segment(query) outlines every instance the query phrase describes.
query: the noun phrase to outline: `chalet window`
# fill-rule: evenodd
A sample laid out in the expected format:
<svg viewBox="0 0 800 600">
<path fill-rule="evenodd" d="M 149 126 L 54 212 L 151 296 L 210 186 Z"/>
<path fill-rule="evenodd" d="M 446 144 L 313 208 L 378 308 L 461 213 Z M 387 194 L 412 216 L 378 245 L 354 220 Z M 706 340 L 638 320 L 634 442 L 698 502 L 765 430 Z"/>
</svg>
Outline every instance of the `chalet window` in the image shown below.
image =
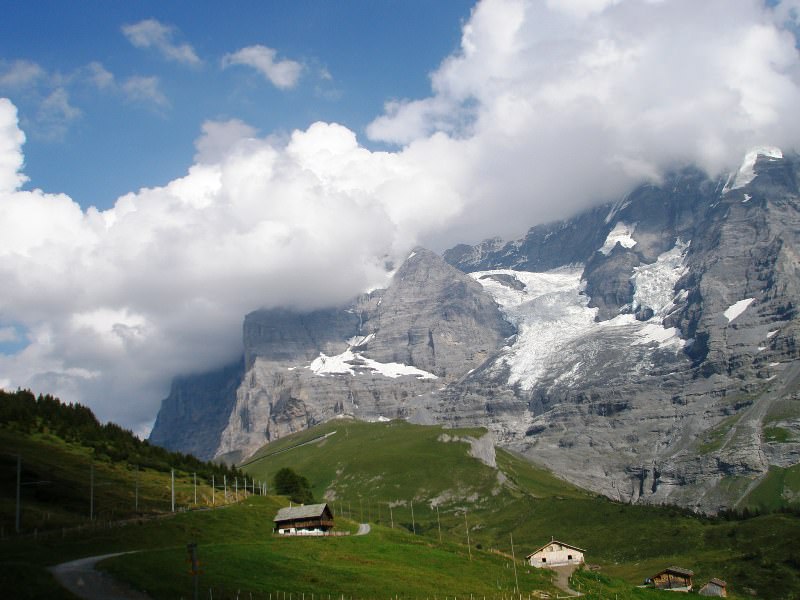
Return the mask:
<svg viewBox="0 0 800 600">
<path fill-rule="evenodd" d="M 567 554 L 567 560 L 572 560 L 572 554 Z"/>
<path fill-rule="evenodd" d="M 542 563 L 546 563 L 546 557 L 544 557 L 541 559 Z"/>
</svg>

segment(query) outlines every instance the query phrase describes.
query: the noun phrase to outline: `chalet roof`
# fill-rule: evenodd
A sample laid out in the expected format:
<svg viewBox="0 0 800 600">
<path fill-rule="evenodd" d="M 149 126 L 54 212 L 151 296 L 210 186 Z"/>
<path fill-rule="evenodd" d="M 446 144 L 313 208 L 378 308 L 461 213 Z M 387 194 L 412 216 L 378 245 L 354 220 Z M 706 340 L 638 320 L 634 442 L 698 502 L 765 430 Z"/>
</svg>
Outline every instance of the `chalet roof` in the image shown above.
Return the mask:
<svg viewBox="0 0 800 600">
<path fill-rule="evenodd" d="M 711 578 L 708 583 L 716 585 L 720 587 L 726 587 L 727 583 L 724 581 L 720 579 L 716 578 Z"/>
<path fill-rule="evenodd" d="M 274 519 L 275 522 L 286 521 L 308 518 L 318 518 L 322 516 L 327 508 L 327 503 L 303 505 L 281 508 L 276 515 Z"/>
<path fill-rule="evenodd" d="M 538 552 L 544 549 L 548 546 L 555 543 L 568 548 L 581 552 L 586 552 L 586 550 L 577 547 L 554 539 L 550 541 L 538 548 L 529 554 L 528 554 L 526 558 L 529 558 Z"/>
<path fill-rule="evenodd" d="M 688 569 L 680 568 L 682 567 L 671 566 L 661 571 L 654 576 L 655 577 L 666 573 L 670 573 L 687 577 L 691 577 L 694 576 L 694 572 Z"/>
</svg>

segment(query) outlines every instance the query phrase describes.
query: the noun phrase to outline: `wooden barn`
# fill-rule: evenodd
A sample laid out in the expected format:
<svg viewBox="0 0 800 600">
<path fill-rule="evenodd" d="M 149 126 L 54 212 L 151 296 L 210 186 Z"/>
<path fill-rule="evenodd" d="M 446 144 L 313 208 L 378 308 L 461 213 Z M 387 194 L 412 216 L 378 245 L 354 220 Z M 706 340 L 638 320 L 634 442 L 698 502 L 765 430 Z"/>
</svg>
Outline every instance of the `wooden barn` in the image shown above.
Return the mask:
<svg viewBox="0 0 800 600">
<path fill-rule="evenodd" d="M 274 531 L 279 534 L 284 535 L 324 535 L 334 527 L 334 517 L 327 503 L 288 507 L 280 509 L 274 519 Z"/>
<path fill-rule="evenodd" d="M 659 572 L 650 579 L 655 588 L 659 589 L 684 592 L 688 592 L 692 590 L 692 583 L 693 571 L 678 567 L 673 566 Z"/>
<path fill-rule="evenodd" d="M 530 565 L 539 568 L 544 568 L 556 566 L 584 564 L 584 550 L 557 540 L 551 539 L 551 541 L 525 557 Z"/>
<path fill-rule="evenodd" d="M 727 584 L 725 581 L 715 578 L 713 578 L 698 591 L 699 595 L 705 596 L 722 597 L 727 597 Z"/>
</svg>

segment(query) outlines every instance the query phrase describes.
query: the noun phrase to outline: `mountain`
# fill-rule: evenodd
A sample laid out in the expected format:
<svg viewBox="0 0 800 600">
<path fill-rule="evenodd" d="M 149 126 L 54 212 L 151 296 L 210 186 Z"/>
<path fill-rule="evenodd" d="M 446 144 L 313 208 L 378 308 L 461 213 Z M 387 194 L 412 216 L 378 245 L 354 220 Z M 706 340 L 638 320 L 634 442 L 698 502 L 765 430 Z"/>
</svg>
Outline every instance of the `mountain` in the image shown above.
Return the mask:
<svg viewBox="0 0 800 600">
<path fill-rule="evenodd" d="M 535 226 L 523 238 L 506 243 L 493 238 L 475 246 L 460 245 L 439 256 L 418 247 L 396 272 L 389 287 L 360 297 L 346 306 L 302 314 L 286 310 L 257 311 L 245 317 L 243 373 L 178 379 L 163 404 L 151 439 L 173 449 L 202 444 L 204 454 L 239 461 L 265 443 L 344 414 L 367 420 L 404 418 L 416 423 L 489 427 L 499 444 L 520 453 L 573 483 L 625 502 L 676 503 L 710 513 L 740 503 L 772 474 L 800 463 L 800 414 L 797 305 L 800 298 L 797 250 L 800 233 L 799 159 L 772 148 L 750 153 L 737 173 L 717 181 L 692 168 L 667 175 L 660 183 L 643 185 L 618 202 L 601 206 L 560 222 Z M 187 440 L 181 414 L 197 415 L 203 442 Z M 791 485 L 775 492 L 787 503 L 799 501 Z"/>
</svg>

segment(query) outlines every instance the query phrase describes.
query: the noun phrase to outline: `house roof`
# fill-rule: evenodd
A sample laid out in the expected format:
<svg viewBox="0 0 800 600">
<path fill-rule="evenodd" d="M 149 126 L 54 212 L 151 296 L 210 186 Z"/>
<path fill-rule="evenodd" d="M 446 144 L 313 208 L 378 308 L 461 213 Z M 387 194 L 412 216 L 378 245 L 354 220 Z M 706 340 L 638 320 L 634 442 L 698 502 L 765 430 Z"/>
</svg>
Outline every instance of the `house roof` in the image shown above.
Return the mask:
<svg viewBox="0 0 800 600">
<path fill-rule="evenodd" d="M 555 543 L 574 550 L 581 552 L 585 552 L 585 550 L 569 544 L 559 541 L 560 540 L 551 539 L 551 541 L 543 545 L 532 552 L 532 553 L 528 554 L 526 558 L 529 558 L 538 552 L 542 550 L 548 546 Z"/>
<path fill-rule="evenodd" d="M 716 585 L 720 587 L 726 587 L 727 583 L 724 581 L 720 579 L 716 578 L 711 578 L 708 583 Z"/>
<path fill-rule="evenodd" d="M 308 518 L 316 518 L 321 517 L 327 508 L 326 502 L 321 504 L 300 505 L 298 506 L 286 507 L 279 510 L 274 519 L 275 522 L 285 521 Z"/>
<path fill-rule="evenodd" d="M 671 566 L 657 573 L 654 577 L 656 577 L 665 573 L 671 573 L 683 576 L 690 577 L 694 576 L 694 572 L 688 569 L 680 568 L 682 567 Z"/>
</svg>

